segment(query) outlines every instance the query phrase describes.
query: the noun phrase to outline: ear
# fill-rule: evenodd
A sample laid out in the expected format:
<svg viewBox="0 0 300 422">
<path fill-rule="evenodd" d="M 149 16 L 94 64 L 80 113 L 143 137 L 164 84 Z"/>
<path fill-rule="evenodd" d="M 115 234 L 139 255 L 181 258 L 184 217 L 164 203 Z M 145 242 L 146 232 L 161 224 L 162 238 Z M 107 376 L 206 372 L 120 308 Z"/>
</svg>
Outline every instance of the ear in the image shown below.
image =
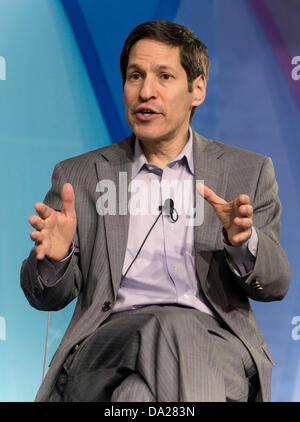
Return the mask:
<svg viewBox="0 0 300 422">
<path fill-rule="evenodd" d="M 193 94 L 194 100 L 193 98 L 192 106 L 198 106 L 204 102 L 206 95 L 206 89 L 207 83 L 206 79 L 203 75 L 199 75 L 193 82 Z"/>
</svg>

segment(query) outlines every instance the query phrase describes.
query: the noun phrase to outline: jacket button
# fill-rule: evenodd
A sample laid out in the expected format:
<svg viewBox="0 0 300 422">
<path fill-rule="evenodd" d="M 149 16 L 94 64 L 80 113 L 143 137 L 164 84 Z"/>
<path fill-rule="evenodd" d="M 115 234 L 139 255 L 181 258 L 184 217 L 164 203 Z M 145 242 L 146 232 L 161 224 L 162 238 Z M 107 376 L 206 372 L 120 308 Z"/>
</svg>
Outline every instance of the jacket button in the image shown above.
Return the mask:
<svg viewBox="0 0 300 422">
<path fill-rule="evenodd" d="M 260 283 L 255 277 L 251 282 L 250 284 L 251 286 L 252 287 L 257 290 L 263 290 L 263 288 Z"/>
<path fill-rule="evenodd" d="M 106 301 L 106 303 L 105 301 L 102 307 L 102 311 L 105 312 L 109 311 L 112 307 L 112 305 L 110 301 Z"/>
<path fill-rule="evenodd" d="M 79 344 L 76 344 L 71 350 L 71 354 L 72 354 L 76 353 L 79 347 Z"/>
<path fill-rule="evenodd" d="M 34 296 L 38 297 L 42 294 L 41 293 L 37 287 L 34 287 L 33 292 L 32 292 Z"/>
</svg>

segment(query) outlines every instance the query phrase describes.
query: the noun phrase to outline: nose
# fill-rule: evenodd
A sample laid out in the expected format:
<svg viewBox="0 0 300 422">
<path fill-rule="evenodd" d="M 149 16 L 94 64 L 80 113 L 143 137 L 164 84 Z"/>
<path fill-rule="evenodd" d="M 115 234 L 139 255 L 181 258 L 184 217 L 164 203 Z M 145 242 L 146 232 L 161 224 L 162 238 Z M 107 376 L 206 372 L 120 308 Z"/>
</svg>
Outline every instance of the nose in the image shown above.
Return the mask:
<svg viewBox="0 0 300 422">
<path fill-rule="evenodd" d="M 156 98 L 156 93 L 155 84 L 154 80 L 150 77 L 148 77 L 148 76 L 144 78 L 142 84 L 141 83 L 139 95 L 141 100 L 143 101 L 147 101 L 150 99 Z"/>
</svg>

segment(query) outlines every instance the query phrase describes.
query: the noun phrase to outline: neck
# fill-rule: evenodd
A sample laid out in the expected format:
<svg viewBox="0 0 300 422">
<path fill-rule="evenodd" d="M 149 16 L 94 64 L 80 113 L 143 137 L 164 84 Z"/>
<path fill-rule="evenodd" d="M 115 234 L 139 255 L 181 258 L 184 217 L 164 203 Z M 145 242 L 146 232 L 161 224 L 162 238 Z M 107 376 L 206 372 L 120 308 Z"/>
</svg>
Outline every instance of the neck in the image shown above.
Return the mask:
<svg viewBox="0 0 300 422">
<path fill-rule="evenodd" d="M 176 138 L 172 140 L 168 140 L 146 141 L 140 140 L 141 147 L 148 162 L 149 163 L 154 164 L 162 168 L 164 168 L 166 164 L 175 159 L 181 152 L 188 141 L 189 137 L 189 130 L 184 137 Z"/>
</svg>

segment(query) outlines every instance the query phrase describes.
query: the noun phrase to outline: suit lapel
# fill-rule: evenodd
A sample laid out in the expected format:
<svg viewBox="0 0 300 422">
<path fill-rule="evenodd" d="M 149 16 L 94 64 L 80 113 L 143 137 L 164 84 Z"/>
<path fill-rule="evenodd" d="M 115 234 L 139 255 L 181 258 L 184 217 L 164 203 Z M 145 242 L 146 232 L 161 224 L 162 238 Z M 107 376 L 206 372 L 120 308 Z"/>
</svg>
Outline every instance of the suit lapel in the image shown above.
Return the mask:
<svg viewBox="0 0 300 422">
<path fill-rule="evenodd" d="M 101 152 L 102 159 L 96 162 L 98 181 L 105 180 L 110 180 L 115 187 L 116 191 L 116 214 L 112 215 L 108 214 L 104 215 L 104 219 L 107 247 L 113 287 L 115 297 L 116 297 L 120 284 L 122 269 L 126 250 L 129 224 L 128 201 L 128 188 L 131 178 L 131 172 L 133 156 L 134 136 L 131 136 Z"/>
<path fill-rule="evenodd" d="M 225 160 L 221 158 L 224 152 L 222 146 L 219 144 L 204 138 L 193 131 L 194 139 L 194 171 L 195 183 L 201 181 L 215 192 L 219 196 L 224 198 L 227 184 L 227 172 Z M 223 248 L 221 245 L 221 238 L 220 231 L 222 227 L 220 222 L 213 208 L 208 202 L 204 200 L 204 218 L 202 224 L 194 227 L 194 235 L 195 257 L 197 272 L 202 286 L 205 291 L 205 285 L 210 264 L 214 250 Z"/>
</svg>

